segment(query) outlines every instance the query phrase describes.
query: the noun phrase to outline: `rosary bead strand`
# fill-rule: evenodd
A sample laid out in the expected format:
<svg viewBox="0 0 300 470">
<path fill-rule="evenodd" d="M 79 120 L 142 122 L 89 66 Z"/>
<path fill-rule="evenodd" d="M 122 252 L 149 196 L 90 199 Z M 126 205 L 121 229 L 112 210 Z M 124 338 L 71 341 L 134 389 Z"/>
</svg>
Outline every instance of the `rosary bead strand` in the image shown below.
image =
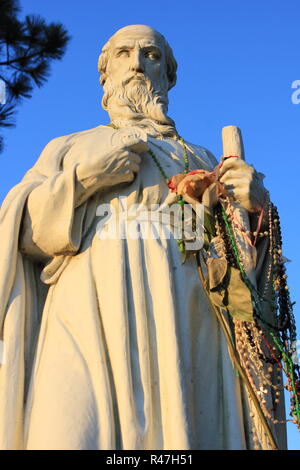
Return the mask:
<svg viewBox="0 0 300 470">
<path fill-rule="evenodd" d="M 165 181 L 167 185 L 170 179 L 165 172 L 156 155 L 149 147 L 148 152 L 159 170 Z M 184 139 L 180 136 L 179 140 L 183 148 L 183 155 L 184 165 L 183 174 L 187 174 L 189 170 L 189 160 L 187 151 Z M 182 226 L 184 221 L 184 210 L 183 208 L 185 203 L 184 199 L 182 195 L 176 195 L 176 201 L 182 209 Z M 183 238 L 176 240 L 178 248 L 181 253 L 185 253 L 185 244 Z M 160 145 L 154 144 L 157 148 L 159 148 L 164 154 L 171 155 L 165 151 Z"/>
<path fill-rule="evenodd" d="M 241 263 L 239 249 L 235 242 L 234 232 L 224 208 L 222 208 L 222 216 L 224 220 L 227 234 L 230 240 L 233 253 L 243 280 L 251 292 L 254 308 L 254 324 L 252 327 L 253 331 L 258 330 L 261 341 L 258 336 L 258 342 L 256 347 L 253 341 L 253 337 L 247 340 L 249 346 L 247 350 L 240 350 L 247 373 L 250 373 L 249 363 L 252 363 L 252 368 L 256 369 L 256 373 L 259 383 L 262 369 L 261 366 L 257 369 L 258 364 L 263 360 L 269 362 L 277 362 L 279 368 L 284 371 L 288 381 L 287 387 L 291 394 L 291 415 L 295 424 L 300 428 L 300 375 L 299 366 L 293 362 L 292 356 L 295 352 L 296 331 L 295 322 L 292 310 L 292 304 L 289 297 L 289 292 L 286 285 L 286 279 L 285 268 L 281 257 L 282 253 L 282 241 L 277 208 L 270 203 L 269 212 L 269 228 L 270 246 L 269 255 L 271 255 L 273 260 L 272 267 L 268 269 L 267 278 L 267 283 L 273 275 L 274 292 L 277 299 L 277 307 L 278 313 L 276 318 L 279 322 L 278 326 L 272 325 L 263 318 L 262 311 L 260 305 L 261 301 L 264 300 L 249 280 Z M 259 353 L 260 346 L 259 345 L 262 341 L 266 344 L 271 354 L 271 358 L 268 359 Z M 280 392 L 276 390 L 274 404 L 279 403 L 279 397 Z M 266 339 L 266 332 L 272 339 L 274 346 L 272 347 Z M 262 406 L 265 410 L 266 416 L 269 417 L 269 412 L 265 407 L 265 400 L 262 398 Z M 263 328 L 259 327 L 257 321 L 258 319 L 262 322 Z M 267 375 L 264 375 L 266 383 L 269 381 Z M 264 296 L 266 292 L 266 284 L 264 287 Z M 276 349 L 278 352 L 278 359 L 275 354 Z M 240 341 L 237 345 L 239 351 Z M 245 357 L 249 360 L 245 362 Z M 285 364 L 284 368 L 281 361 Z"/>
</svg>

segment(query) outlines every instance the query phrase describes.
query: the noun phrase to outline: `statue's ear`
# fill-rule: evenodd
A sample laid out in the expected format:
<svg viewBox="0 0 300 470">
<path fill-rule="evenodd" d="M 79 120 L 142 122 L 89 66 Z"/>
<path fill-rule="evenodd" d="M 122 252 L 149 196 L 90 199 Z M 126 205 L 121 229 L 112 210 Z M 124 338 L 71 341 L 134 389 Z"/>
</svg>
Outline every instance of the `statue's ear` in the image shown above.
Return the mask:
<svg viewBox="0 0 300 470">
<path fill-rule="evenodd" d="M 169 90 L 175 86 L 177 79 L 176 68 L 177 70 L 177 64 L 176 62 L 176 67 L 175 69 L 173 64 L 171 64 L 167 63 L 167 70 L 168 86 L 168 90 Z"/>
<path fill-rule="evenodd" d="M 106 78 L 106 71 L 108 60 L 108 50 L 104 48 L 103 47 L 101 54 L 99 55 L 98 62 L 98 71 L 100 74 L 100 83 L 102 86 L 105 82 Z"/>
<path fill-rule="evenodd" d="M 169 90 L 174 86 L 175 86 L 177 79 L 177 73 L 176 75 L 177 69 L 177 63 L 172 50 L 166 40 L 165 42 L 166 60 L 167 72 L 167 76 L 169 84 L 168 89 Z"/>
<path fill-rule="evenodd" d="M 167 74 L 168 78 L 168 91 L 175 86 L 177 79 L 176 73 L 175 76 L 170 76 L 168 72 Z"/>
</svg>

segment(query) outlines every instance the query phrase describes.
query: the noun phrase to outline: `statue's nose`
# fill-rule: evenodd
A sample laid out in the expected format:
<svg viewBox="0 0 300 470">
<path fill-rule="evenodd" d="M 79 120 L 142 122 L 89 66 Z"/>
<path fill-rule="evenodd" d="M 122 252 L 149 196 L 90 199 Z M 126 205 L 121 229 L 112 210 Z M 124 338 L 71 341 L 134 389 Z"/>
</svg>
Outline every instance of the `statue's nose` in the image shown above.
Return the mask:
<svg viewBox="0 0 300 470">
<path fill-rule="evenodd" d="M 132 70 L 138 73 L 143 73 L 144 71 L 143 58 L 140 50 L 136 50 L 132 53 L 131 70 Z"/>
</svg>

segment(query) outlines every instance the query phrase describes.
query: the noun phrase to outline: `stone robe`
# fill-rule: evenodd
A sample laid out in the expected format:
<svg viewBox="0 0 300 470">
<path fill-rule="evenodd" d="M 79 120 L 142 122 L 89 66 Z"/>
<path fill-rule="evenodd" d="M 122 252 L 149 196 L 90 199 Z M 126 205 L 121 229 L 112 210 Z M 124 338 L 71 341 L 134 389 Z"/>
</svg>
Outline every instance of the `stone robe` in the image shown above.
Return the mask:
<svg viewBox="0 0 300 470">
<path fill-rule="evenodd" d="M 94 194 L 83 204 L 78 199 L 75 173 L 78 160 L 78 143 L 83 144 L 91 134 L 99 133 L 99 143 L 115 130 L 100 125 L 94 129 L 55 139 L 48 144 L 36 164 L 7 196 L 1 211 L 1 251 L 3 270 L 0 280 L 1 309 L 0 317 L 5 348 L 5 362 L 0 369 L 0 449 L 246 449 L 252 447 L 248 417 L 249 411 L 240 381 L 229 356 L 226 341 L 213 313 L 198 276 L 195 258 L 189 255 L 184 265 L 174 237 L 145 239 L 126 237 L 119 239 L 102 239 L 98 236 L 99 222 L 97 207 L 102 203 L 110 203 L 116 207 L 120 195 L 129 207 L 136 203 L 147 207 L 156 203 L 158 211 L 174 202 L 174 198 L 149 154 L 142 154 L 142 165 L 133 182 Z M 171 138 L 156 141 L 168 154 L 153 147 L 166 173 L 171 176 L 182 171 L 183 153 L 181 145 Z M 211 170 L 217 163 L 213 156 L 203 148 L 188 144 L 190 168 Z"/>
</svg>

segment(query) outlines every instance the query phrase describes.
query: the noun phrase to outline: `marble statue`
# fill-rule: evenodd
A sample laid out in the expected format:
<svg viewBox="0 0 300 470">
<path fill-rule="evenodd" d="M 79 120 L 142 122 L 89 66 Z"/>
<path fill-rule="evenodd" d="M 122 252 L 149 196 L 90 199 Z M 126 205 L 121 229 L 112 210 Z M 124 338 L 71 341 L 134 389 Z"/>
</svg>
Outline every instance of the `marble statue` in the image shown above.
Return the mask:
<svg viewBox="0 0 300 470">
<path fill-rule="evenodd" d="M 199 169 L 210 171 L 219 163 L 207 149 L 180 139 L 174 122 L 168 115 L 168 91 L 175 85 L 177 65 L 171 47 L 160 33 L 148 26 L 132 25 L 118 30 L 104 46 L 99 58 L 100 81 L 104 91 L 102 103 L 110 118 L 111 124 L 56 138 L 47 145 L 36 163 L 26 174 L 21 182 L 10 191 L 1 208 L 1 237 L 0 316 L 1 338 L 5 347 L 5 358 L 0 370 L 0 449 L 180 449 L 250 449 L 254 447 L 246 393 L 233 365 L 224 336 L 199 277 L 194 253 L 187 254 L 185 262 L 174 237 L 131 237 L 125 232 L 125 236 L 112 238 L 99 236 L 99 204 L 109 204 L 118 211 L 120 196 L 127 205 L 155 206 L 158 212 L 176 202 L 176 193 L 167 186 L 161 170 L 169 177 L 181 173 L 187 156 L 190 171 Z M 236 158 L 223 161 L 219 182 L 252 215 L 262 203 L 266 189 L 254 169 L 242 160 Z M 284 428 L 277 432 L 281 447 L 285 446 Z M 268 448 L 262 439 L 261 448 Z M 162 169 L 153 159 L 154 154 Z"/>
</svg>

